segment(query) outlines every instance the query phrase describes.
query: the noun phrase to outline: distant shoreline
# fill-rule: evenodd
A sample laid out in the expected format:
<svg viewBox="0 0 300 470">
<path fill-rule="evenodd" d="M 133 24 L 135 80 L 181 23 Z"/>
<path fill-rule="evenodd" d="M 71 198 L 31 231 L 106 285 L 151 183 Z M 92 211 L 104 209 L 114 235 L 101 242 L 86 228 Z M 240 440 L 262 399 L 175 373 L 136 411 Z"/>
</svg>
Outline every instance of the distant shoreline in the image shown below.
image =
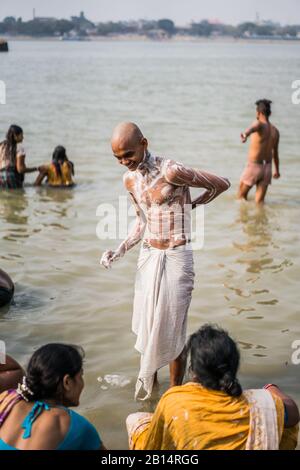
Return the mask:
<svg viewBox="0 0 300 470">
<path fill-rule="evenodd" d="M 228 36 L 206 37 L 202 37 L 178 35 L 169 38 L 159 39 L 155 39 L 140 35 L 113 35 L 108 37 L 104 36 L 90 36 L 87 40 L 69 41 L 62 41 L 60 37 L 46 36 L 42 37 L 17 35 L 18 36 L 10 36 L 4 35 L 0 37 L 4 39 L 8 42 L 27 41 L 37 41 L 44 42 L 48 41 L 55 42 L 79 42 L 83 43 L 88 42 L 107 42 L 111 41 L 118 42 L 144 42 L 165 43 L 182 42 L 205 43 L 269 43 L 271 44 L 275 43 L 279 44 L 288 43 L 300 43 L 300 39 L 298 38 L 281 39 L 275 38 L 276 39 L 266 38 L 236 38 Z"/>
</svg>

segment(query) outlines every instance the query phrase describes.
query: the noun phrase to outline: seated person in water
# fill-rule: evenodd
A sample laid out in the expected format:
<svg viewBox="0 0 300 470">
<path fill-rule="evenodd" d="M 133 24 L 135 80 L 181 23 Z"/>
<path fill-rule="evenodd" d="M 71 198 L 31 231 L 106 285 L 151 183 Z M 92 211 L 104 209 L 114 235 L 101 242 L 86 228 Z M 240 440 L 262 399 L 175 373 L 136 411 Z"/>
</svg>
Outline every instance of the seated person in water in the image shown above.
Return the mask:
<svg viewBox="0 0 300 470">
<path fill-rule="evenodd" d="M 14 292 L 14 285 L 11 279 L 8 275 L 7 273 L 0 269 L 0 308 L 11 302 L 10 301 L 12 300 Z"/>
<path fill-rule="evenodd" d="M 22 368 L 13 358 L 6 354 L 5 359 L 5 363 L 3 364 L 0 363 L 0 393 L 12 388 L 17 388 L 19 382 L 21 382 L 24 372 Z"/>
<path fill-rule="evenodd" d="M 224 330 L 212 325 L 205 325 L 190 337 L 187 350 L 190 354 L 190 365 L 191 381 L 184 385 L 171 387 L 161 398 L 154 413 L 135 413 L 127 417 L 127 425 L 130 449 L 135 450 L 291 450 L 296 449 L 299 429 L 299 413 L 296 403 L 273 384 L 266 385 L 263 389 L 243 390 L 237 378 L 240 359 L 240 355 L 236 344 Z"/>
<path fill-rule="evenodd" d="M 80 347 L 62 344 L 48 344 L 38 349 L 32 356 L 29 362 L 26 375 L 18 388 L 3 392 L 0 396 L 0 450 L 105 450 L 98 433 L 94 426 L 84 417 L 69 408 L 79 406 L 80 396 L 84 387 L 83 374 L 83 352 Z"/>
<path fill-rule="evenodd" d="M 47 178 L 46 183 L 47 181 L 48 186 L 59 187 L 69 187 L 74 185 L 72 176 L 74 176 L 74 166 L 72 162 L 68 160 L 66 153 L 66 149 L 62 146 L 57 146 L 53 153 L 52 159 L 52 163 L 45 165 L 40 166 L 39 169 L 40 172 L 35 182 L 35 186 L 40 186 L 45 178 Z"/>
<path fill-rule="evenodd" d="M 23 147 L 19 147 L 23 140 L 24 135 L 22 128 L 14 124 L 9 127 L 4 141 L 0 142 L 0 189 L 18 189 L 23 187 L 25 173 L 29 173 L 39 170 L 36 166 L 31 168 L 27 167 L 25 163 L 26 153 Z"/>
</svg>

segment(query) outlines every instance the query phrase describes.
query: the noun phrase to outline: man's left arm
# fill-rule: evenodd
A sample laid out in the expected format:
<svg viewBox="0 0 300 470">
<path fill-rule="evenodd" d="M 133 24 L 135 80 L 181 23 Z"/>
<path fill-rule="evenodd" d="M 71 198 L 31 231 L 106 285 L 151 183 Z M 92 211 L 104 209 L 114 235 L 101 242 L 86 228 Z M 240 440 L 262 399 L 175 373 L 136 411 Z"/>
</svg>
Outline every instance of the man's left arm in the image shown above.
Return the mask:
<svg viewBox="0 0 300 470">
<path fill-rule="evenodd" d="M 207 189 L 206 191 L 194 200 L 192 202 L 192 208 L 195 208 L 199 204 L 206 204 L 210 202 L 231 186 L 230 181 L 226 178 L 220 177 L 210 173 L 191 168 L 186 167 L 179 163 L 176 162 L 168 166 L 165 176 L 168 182 L 176 186 L 182 186 L 186 185 L 190 187 L 201 188 Z"/>
</svg>

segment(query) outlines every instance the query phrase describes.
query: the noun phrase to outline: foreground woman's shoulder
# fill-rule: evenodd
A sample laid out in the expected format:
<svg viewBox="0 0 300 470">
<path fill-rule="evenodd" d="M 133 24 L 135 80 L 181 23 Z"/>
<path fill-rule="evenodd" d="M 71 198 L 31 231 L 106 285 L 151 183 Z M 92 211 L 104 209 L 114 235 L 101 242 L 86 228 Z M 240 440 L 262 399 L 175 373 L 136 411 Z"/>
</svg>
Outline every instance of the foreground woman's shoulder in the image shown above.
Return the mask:
<svg viewBox="0 0 300 470">
<path fill-rule="evenodd" d="M 75 433 L 74 434 L 80 443 L 80 448 L 84 450 L 84 449 L 91 450 L 95 450 L 99 449 L 102 444 L 102 442 L 98 432 L 93 424 L 87 419 L 83 416 L 73 410 L 69 410 L 71 418 L 71 434 Z"/>
</svg>

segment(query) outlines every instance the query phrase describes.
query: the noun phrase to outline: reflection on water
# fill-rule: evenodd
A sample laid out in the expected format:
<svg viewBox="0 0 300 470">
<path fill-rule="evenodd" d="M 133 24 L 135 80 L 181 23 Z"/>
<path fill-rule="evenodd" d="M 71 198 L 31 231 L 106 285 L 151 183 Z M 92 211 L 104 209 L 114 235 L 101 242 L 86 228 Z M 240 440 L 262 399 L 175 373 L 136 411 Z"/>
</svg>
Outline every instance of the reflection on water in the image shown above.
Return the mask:
<svg viewBox="0 0 300 470">
<path fill-rule="evenodd" d="M 257 208 L 254 204 L 241 202 L 239 208 L 239 212 L 234 225 L 241 226 L 244 242 L 237 241 L 233 241 L 233 246 L 242 256 L 238 256 L 235 261 L 239 265 L 244 268 L 242 272 L 238 269 L 239 277 L 234 270 L 227 274 L 228 281 L 224 281 L 224 286 L 231 294 L 225 294 L 226 300 L 231 302 L 235 299 L 235 304 L 228 307 L 234 312 L 234 316 L 249 312 L 257 312 L 257 314 L 246 317 L 250 320 L 260 320 L 265 317 L 260 314 L 261 310 L 258 306 L 270 306 L 275 305 L 279 302 L 275 295 L 270 289 L 267 279 L 261 276 L 264 271 L 269 270 L 273 273 L 277 273 L 280 269 L 293 264 L 285 259 L 278 264 L 273 261 L 279 257 L 281 253 L 280 247 L 273 240 L 273 233 L 280 229 L 276 222 L 276 216 L 271 209 L 265 206 Z M 261 280 L 260 288 L 253 288 L 248 285 L 256 284 Z M 242 298 L 243 302 L 237 300 Z M 251 274 L 250 278 L 247 274 Z"/>
<path fill-rule="evenodd" d="M 26 194 L 25 190 L 19 189 L 21 190 L 7 191 L 0 191 L 0 220 L 3 219 L 3 221 L 10 225 L 27 225 L 28 219 L 27 209 L 28 207 L 28 198 Z M 21 230 L 21 228 L 18 229 L 14 228 L 14 230 Z M 6 236 L 10 237 L 10 234 Z"/>
<path fill-rule="evenodd" d="M 37 194 L 39 194 L 41 202 L 54 202 L 58 203 L 58 207 L 63 203 L 70 201 L 74 198 L 74 191 L 76 191 L 76 187 L 75 186 L 71 188 L 60 188 L 50 187 L 45 185 L 37 188 L 36 189 Z"/>
<path fill-rule="evenodd" d="M 238 263 L 247 265 L 247 272 L 255 274 L 258 274 L 265 269 L 273 262 L 273 258 L 270 255 L 270 248 L 275 248 L 272 239 L 272 231 L 275 227 L 270 228 L 269 218 L 265 207 L 257 207 L 247 203 L 242 202 L 240 206 L 240 215 L 236 222 L 242 224 L 243 233 L 246 235 L 246 242 L 242 244 L 240 243 L 233 243 L 234 246 L 243 253 L 250 254 L 236 260 Z"/>
<path fill-rule="evenodd" d="M 246 203 L 242 202 L 240 208 L 240 216 L 237 220 L 237 223 L 242 223 L 244 233 L 247 237 L 246 243 L 242 244 L 236 242 L 232 244 L 239 250 L 244 253 L 249 253 L 251 254 L 237 260 L 238 263 L 247 265 L 247 272 L 255 274 L 259 274 L 265 270 L 272 270 L 273 273 L 281 272 L 286 267 L 294 265 L 290 260 L 284 259 L 279 263 L 274 264 L 274 260 L 280 250 L 279 246 L 275 244 L 272 238 L 272 234 L 281 228 L 276 222 L 275 216 L 267 206 L 259 207 Z"/>
</svg>

